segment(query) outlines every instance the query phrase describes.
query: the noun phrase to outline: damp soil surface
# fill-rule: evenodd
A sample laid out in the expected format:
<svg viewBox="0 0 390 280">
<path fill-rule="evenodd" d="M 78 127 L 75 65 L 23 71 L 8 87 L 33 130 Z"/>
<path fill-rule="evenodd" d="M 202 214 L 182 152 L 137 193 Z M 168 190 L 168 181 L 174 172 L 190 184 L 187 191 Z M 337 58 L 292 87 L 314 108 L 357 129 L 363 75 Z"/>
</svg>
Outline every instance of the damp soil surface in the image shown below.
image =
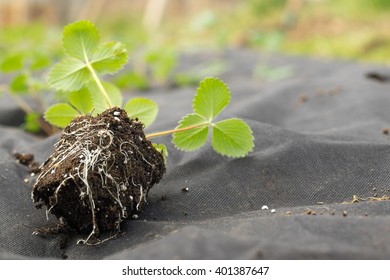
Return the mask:
<svg viewBox="0 0 390 280">
<path fill-rule="evenodd" d="M 50 214 L 54 214 L 62 224 L 74 231 L 86 233 L 86 238 L 80 241 L 87 244 L 94 244 L 102 241 L 98 238 L 103 231 L 113 236 L 119 232 L 121 223 L 128 218 L 136 217 L 141 210 L 149 191 L 152 186 L 160 181 L 165 171 L 164 159 L 160 152 L 156 151 L 151 142 L 144 137 L 143 124 L 137 120 L 129 119 L 125 111 L 116 107 L 108 110 L 95 117 L 85 116 L 76 119 L 63 130 L 60 140 L 55 144 L 54 153 L 40 166 L 40 173 L 32 190 L 32 198 L 38 208 L 45 206 Z"/>
</svg>

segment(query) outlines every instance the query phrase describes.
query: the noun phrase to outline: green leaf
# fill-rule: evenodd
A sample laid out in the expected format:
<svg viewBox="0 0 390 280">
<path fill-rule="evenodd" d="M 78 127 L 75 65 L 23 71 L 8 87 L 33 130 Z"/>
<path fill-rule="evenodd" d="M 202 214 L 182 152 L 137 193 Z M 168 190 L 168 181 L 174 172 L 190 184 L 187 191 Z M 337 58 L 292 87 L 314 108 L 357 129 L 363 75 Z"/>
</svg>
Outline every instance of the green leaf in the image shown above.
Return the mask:
<svg viewBox="0 0 390 280">
<path fill-rule="evenodd" d="M 177 148 L 181 150 L 187 151 L 191 151 L 199 148 L 205 144 L 207 140 L 208 132 L 208 126 L 210 123 L 201 116 L 194 114 L 188 114 L 181 119 L 176 129 L 186 128 L 189 127 L 204 124 L 204 126 L 195 127 L 192 129 L 174 133 L 172 141 Z"/>
<path fill-rule="evenodd" d="M 127 63 L 128 58 L 128 54 L 124 44 L 117 42 L 109 42 L 101 45 L 97 48 L 96 52 L 94 52 L 90 60 L 90 62 L 95 70 L 102 74 L 106 73 L 111 74 L 115 73 L 121 69 L 123 65 Z"/>
<path fill-rule="evenodd" d="M 206 78 L 201 82 L 193 101 L 193 106 L 194 112 L 202 116 L 211 121 L 217 115 L 229 104 L 230 100 L 230 92 L 228 88 L 225 83 L 220 80 L 216 78 Z"/>
<path fill-rule="evenodd" d="M 80 60 L 85 60 L 85 56 L 91 58 L 94 51 L 98 46 L 100 39 L 98 31 L 94 24 L 89 21 L 85 20 L 81 20 L 66 26 L 64 28 L 62 39 L 62 44 L 64 49 L 67 54 L 76 58 Z"/>
<path fill-rule="evenodd" d="M 11 54 L 6 56 L 2 61 L 0 65 L 0 68 L 2 72 L 7 73 L 18 71 L 20 71 L 23 69 L 23 65 L 24 55 L 19 53 L 17 54 Z"/>
<path fill-rule="evenodd" d="M 234 119 L 229 119 L 218 122 L 213 125 L 212 134 L 212 145 L 215 151 L 225 156 L 232 157 L 243 157 L 247 155 L 254 147 L 253 138 L 252 132 L 249 126 L 243 121 L 239 119 L 233 118 Z"/>
<path fill-rule="evenodd" d="M 25 116 L 25 122 L 23 125 L 24 129 L 29 132 L 33 133 L 37 133 L 39 132 L 41 128 L 38 121 L 41 116 L 40 117 L 40 113 L 34 112 L 30 113 L 27 113 Z"/>
<path fill-rule="evenodd" d="M 55 65 L 52 69 L 49 74 L 49 78 L 48 82 L 50 86 L 57 90 L 62 91 L 77 91 L 81 89 L 90 79 L 90 73 L 86 66 L 83 62 L 73 58 L 67 58 Z"/>
<path fill-rule="evenodd" d="M 31 63 L 30 67 L 32 71 L 36 71 L 41 70 L 49 66 L 51 62 L 49 56 L 39 52 L 34 52 L 30 57 Z"/>
<path fill-rule="evenodd" d="M 145 90 L 149 88 L 149 83 L 148 78 L 144 75 L 132 71 L 130 72 L 122 72 L 122 74 L 116 76 L 113 80 L 114 83 L 119 87 L 123 89 L 132 89 Z"/>
<path fill-rule="evenodd" d="M 50 124 L 63 128 L 67 126 L 72 120 L 76 118 L 80 114 L 75 109 L 68 104 L 64 103 L 59 103 L 52 106 L 46 111 L 44 116 L 45 120 L 49 122 Z"/>
<path fill-rule="evenodd" d="M 145 59 L 146 63 L 150 66 L 152 76 L 156 81 L 160 82 L 164 82 L 169 76 L 175 66 L 177 62 L 178 58 L 176 53 L 168 49 L 163 49 L 159 48 L 159 49 L 152 50 L 145 54 Z"/>
<path fill-rule="evenodd" d="M 131 118 L 138 118 L 145 126 L 146 127 L 153 123 L 157 116 L 158 112 L 158 104 L 153 101 L 149 99 L 140 97 L 138 98 L 134 98 L 130 100 L 125 104 L 124 108 L 127 112 L 128 116 Z"/>
<path fill-rule="evenodd" d="M 108 105 L 106 100 L 98 86 L 95 82 L 91 82 L 87 85 L 93 104 L 93 115 L 96 115 L 110 108 L 110 106 Z M 119 89 L 114 85 L 110 83 L 106 82 L 102 82 L 102 84 L 104 88 L 108 95 L 108 97 L 112 106 L 116 106 L 121 107 L 123 102 L 122 95 Z"/>
<path fill-rule="evenodd" d="M 92 99 L 89 92 L 87 88 L 82 88 L 81 90 L 72 92 L 70 93 L 69 100 L 72 105 L 83 114 L 87 114 L 91 112 L 93 109 L 93 104 Z"/>
<path fill-rule="evenodd" d="M 164 161 L 165 163 L 168 156 L 168 151 L 165 145 L 164 144 L 160 144 L 152 143 L 153 147 L 159 152 L 163 155 Z"/>
<path fill-rule="evenodd" d="M 28 84 L 28 75 L 24 73 L 22 73 L 20 74 L 15 76 L 10 83 L 10 91 L 13 93 L 27 93 L 29 87 Z"/>
</svg>

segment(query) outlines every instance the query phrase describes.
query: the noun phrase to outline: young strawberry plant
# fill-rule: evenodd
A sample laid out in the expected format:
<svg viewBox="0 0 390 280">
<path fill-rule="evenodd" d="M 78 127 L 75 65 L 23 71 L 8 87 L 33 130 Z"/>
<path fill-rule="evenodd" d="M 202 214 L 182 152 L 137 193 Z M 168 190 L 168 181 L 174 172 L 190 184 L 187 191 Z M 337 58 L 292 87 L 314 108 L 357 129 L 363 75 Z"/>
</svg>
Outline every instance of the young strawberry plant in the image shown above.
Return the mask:
<svg viewBox="0 0 390 280">
<path fill-rule="evenodd" d="M 237 118 L 215 121 L 215 119 L 230 102 L 230 93 L 228 88 L 220 79 L 208 78 L 201 82 L 193 100 L 193 112 L 183 117 L 175 129 L 148 134 L 144 135 L 144 128 L 155 120 L 159 108 L 156 103 L 146 98 L 133 98 L 123 106 L 122 96 L 118 88 L 102 79 L 101 75 L 114 73 L 120 70 L 127 61 L 127 52 L 123 44 L 117 42 L 101 43 L 97 29 L 91 22 L 83 20 L 69 25 L 64 28 L 62 40 L 63 48 L 68 57 L 54 66 L 49 75 L 49 83 L 54 89 L 68 93 L 68 102 L 56 104 L 49 108 L 45 115 L 46 121 L 64 128 L 60 140 L 55 144 L 53 152 L 40 168 L 40 173 L 33 187 L 32 198 L 38 207 L 47 206 L 47 212 L 55 215 L 62 224 L 61 228 L 72 229 L 89 235 L 79 242 L 86 244 L 97 244 L 103 242 L 99 238 L 100 232 L 110 232 L 110 238 L 119 232 L 122 221 L 129 217 L 136 218 L 145 202 L 150 188 L 161 180 L 165 171 L 165 158 L 167 151 L 164 145 L 151 143 L 150 139 L 166 135 L 173 135 L 173 143 L 179 150 L 188 151 L 197 149 L 205 144 L 210 130 L 212 138 L 212 146 L 217 153 L 230 157 L 244 157 L 253 149 L 253 138 L 251 129 L 245 122 Z"/>
</svg>

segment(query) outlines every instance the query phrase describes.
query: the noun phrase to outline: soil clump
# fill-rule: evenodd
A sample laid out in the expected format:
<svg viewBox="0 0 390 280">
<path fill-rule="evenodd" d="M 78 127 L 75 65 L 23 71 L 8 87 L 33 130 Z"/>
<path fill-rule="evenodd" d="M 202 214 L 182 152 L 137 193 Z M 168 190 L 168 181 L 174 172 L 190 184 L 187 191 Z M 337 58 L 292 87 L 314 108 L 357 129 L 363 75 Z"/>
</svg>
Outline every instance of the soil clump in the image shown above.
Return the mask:
<svg viewBox="0 0 390 280">
<path fill-rule="evenodd" d="M 112 237 L 119 232 L 121 222 L 127 218 L 137 216 L 146 200 L 150 188 L 161 180 L 165 171 L 165 166 L 162 154 L 155 149 L 143 132 L 143 124 L 136 119 L 129 119 L 126 112 L 118 107 L 114 107 L 100 114 L 96 117 L 88 116 L 78 117 L 63 130 L 60 140 L 54 145 L 55 149 L 51 156 L 40 166 L 40 173 L 32 190 L 32 198 L 38 208 L 47 206 L 47 212 L 55 215 L 60 221 L 78 232 L 90 234 L 80 242 L 87 244 L 94 244 L 102 242 L 98 239 L 100 232 L 110 232 Z"/>
</svg>

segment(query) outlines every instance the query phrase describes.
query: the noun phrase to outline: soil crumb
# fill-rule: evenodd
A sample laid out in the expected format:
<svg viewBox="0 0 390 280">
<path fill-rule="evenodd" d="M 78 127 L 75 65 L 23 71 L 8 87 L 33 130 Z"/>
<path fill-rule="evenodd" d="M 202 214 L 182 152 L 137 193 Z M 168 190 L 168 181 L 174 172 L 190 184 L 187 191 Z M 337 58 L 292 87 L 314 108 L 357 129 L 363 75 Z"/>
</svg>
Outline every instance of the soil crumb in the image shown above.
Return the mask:
<svg viewBox="0 0 390 280">
<path fill-rule="evenodd" d="M 29 173 L 32 173 L 37 174 L 40 172 L 39 163 L 38 164 L 35 160 L 34 162 L 34 155 L 29 153 L 20 153 L 16 152 L 15 154 L 14 152 L 14 156 L 20 164 L 24 165 L 29 167 Z"/>
<path fill-rule="evenodd" d="M 389 75 L 385 75 L 381 73 L 375 72 L 370 72 L 366 74 L 366 78 L 370 79 L 374 81 L 384 83 L 384 82 L 388 82 L 390 81 L 390 77 Z"/>
</svg>

